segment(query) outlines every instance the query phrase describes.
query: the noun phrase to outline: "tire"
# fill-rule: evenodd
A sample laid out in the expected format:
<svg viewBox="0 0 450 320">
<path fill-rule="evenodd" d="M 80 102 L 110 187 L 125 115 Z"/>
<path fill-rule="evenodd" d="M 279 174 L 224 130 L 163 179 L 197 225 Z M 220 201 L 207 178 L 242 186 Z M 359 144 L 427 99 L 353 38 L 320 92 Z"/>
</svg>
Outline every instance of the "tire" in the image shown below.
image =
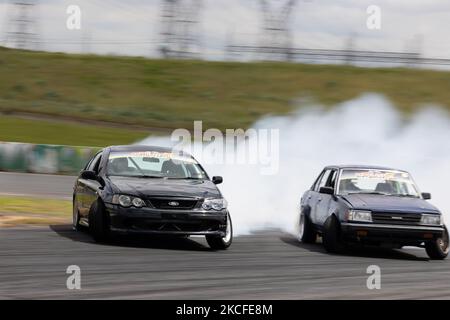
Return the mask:
<svg viewBox="0 0 450 320">
<path fill-rule="evenodd" d="M 105 208 L 103 204 L 100 200 L 97 200 L 92 206 L 89 213 L 89 231 L 93 238 L 97 242 L 107 242 L 110 238 L 110 229 L 109 220 L 107 216 Z"/>
<path fill-rule="evenodd" d="M 327 252 L 332 253 L 339 253 L 343 251 L 344 247 L 341 237 L 341 232 L 339 223 L 336 217 L 332 214 L 326 221 L 324 225 L 323 240 L 323 244 Z"/>
<path fill-rule="evenodd" d="M 226 235 L 223 237 L 211 236 L 206 236 L 206 240 L 211 249 L 216 250 L 224 250 L 230 247 L 233 239 L 233 230 L 231 218 L 229 214 L 227 216 L 227 228 Z"/>
<path fill-rule="evenodd" d="M 445 226 L 443 237 L 426 243 L 425 246 L 426 251 L 430 259 L 435 260 L 441 260 L 445 259 L 448 255 L 449 251 L 449 234 L 447 229 Z"/>
<path fill-rule="evenodd" d="M 75 203 L 73 203 L 73 222 L 72 227 L 74 231 L 80 231 L 81 227 L 80 222 L 79 224 L 80 220 L 79 212 L 75 205 Z"/>
<path fill-rule="evenodd" d="M 317 233 L 314 229 L 313 225 L 310 219 L 307 215 L 302 212 L 300 215 L 299 224 L 299 229 L 298 240 L 303 243 L 309 243 L 307 244 L 315 243 L 317 238 Z"/>
</svg>

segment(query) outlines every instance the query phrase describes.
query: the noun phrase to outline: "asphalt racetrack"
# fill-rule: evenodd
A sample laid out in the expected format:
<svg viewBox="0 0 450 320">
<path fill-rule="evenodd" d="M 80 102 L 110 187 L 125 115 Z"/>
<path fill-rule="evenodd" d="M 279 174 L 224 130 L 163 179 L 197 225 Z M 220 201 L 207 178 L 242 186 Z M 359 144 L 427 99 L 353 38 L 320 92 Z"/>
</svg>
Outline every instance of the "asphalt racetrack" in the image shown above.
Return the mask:
<svg viewBox="0 0 450 320">
<path fill-rule="evenodd" d="M 34 174 L 16 173 L 0 172 L 0 195 L 25 196 L 31 196 L 60 199 L 72 199 L 73 188 L 75 181 L 75 177 L 67 176 L 50 175 Z"/>
<path fill-rule="evenodd" d="M 424 250 L 418 249 L 391 250 L 387 249 L 353 249 L 342 255 L 331 255 L 325 252 L 320 244 L 308 245 L 298 243 L 293 236 L 276 230 L 259 232 L 252 235 L 236 237 L 232 247 L 226 251 L 211 251 L 203 238 L 176 239 L 139 237 L 118 238 L 112 243 L 104 245 L 94 243 L 88 234 L 72 231 L 69 225 L 51 225 L 53 226 L 6 229 L 0 229 L 0 299 L 28 298 L 33 299 L 245 299 L 409 299 L 450 299 L 450 260 L 438 261 L 429 261 Z M 0 193 L 30 194 L 36 196 L 47 196 L 68 197 L 63 193 L 71 190 L 73 178 L 37 175 L 32 177 L 34 183 L 21 185 L 21 181 L 31 181 L 22 175 L 0 174 Z M 78 265 L 81 270 L 81 290 L 68 290 L 66 286 L 67 277 L 66 270 L 69 265 Z M 366 285 L 367 269 L 371 264 L 381 267 L 381 290 L 369 290 Z M 12 181 L 13 187 L 10 191 L 5 181 Z"/>
</svg>

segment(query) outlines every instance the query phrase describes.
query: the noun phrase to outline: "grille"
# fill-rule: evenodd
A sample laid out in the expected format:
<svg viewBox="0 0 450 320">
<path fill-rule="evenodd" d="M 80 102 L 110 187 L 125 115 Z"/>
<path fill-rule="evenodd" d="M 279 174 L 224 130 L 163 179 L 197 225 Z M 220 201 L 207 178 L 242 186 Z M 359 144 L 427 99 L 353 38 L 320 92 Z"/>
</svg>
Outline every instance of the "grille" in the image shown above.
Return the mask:
<svg viewBox="0 0 450 320">
<path fill-rule="evenodd" d="M 388 224 L 411 225 L 415 225 L 420 224 L 421 218 L 421 214 L 415 213 L 402 213 L 382 212 L 372 212 L 372 218 L 373 222 L 378 223 Z"/>
<path fill-rule="evenodd" d="M 198 200 L 194 199 L 187 199 L 167 198 L 149 198 L 148 200 L 153 207 L 158 209 L 175 210 L 187 210 L 192 209 L 197 206 Z"/>
</svg>

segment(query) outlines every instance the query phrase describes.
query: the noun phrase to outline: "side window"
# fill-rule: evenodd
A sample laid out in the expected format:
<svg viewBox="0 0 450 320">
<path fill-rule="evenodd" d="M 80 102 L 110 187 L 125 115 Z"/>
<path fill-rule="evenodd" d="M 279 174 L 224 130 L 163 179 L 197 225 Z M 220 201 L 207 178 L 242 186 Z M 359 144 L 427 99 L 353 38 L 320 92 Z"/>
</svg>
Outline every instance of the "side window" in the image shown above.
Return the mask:
<svg viewBox="0 0 450 320">
<path fill-rule="evenodd" d="M 98 169 L 100 162 L 102 154 L 102 152 L 99 152 L 94 158 L 89 165 L 87 170 L 92 171 L 96 171 L 94 172 L 98 173 Z"/>
<path fill-rule="evenodd" d="M 337 170 L 333 170 L 331 174 L 328 182 L 326 186 L 329 187 L 335 188 L 336 181 L 337 177 L 337 172 L 338 172 Z"/>
<path fill-rule="evenodd" d="M 320 181 L 317 186 L 316 191 L 319 192 L 320 188 L 325 187 L 329 179 L 331 172 L 331 170 L 327 170 L 322 176 L 320 180 Z"/>
<path fill-rule="evenodd" d="M 85 166 L 83 170 L 88 170 L 89 167 L 95 158 L 97 156 L 93 156 L 95 157 L 91 158 Z"/>
<path fill-rule="evenodd" d="M 315 181 L 312 187 L 311 188 L 312 191 L 317 191 L 318 187 L 318 186 L 325 171 L 322 171 Z"/>
</svg>

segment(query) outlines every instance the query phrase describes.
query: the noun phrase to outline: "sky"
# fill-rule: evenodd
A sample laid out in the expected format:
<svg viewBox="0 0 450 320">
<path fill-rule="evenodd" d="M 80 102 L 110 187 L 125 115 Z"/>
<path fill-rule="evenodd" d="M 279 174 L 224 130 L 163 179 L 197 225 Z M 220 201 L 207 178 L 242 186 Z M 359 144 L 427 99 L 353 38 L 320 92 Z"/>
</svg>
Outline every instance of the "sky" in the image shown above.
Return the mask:
<svg viewBox="0 0 450 320">
<path fill-rule="evenodd" d="M 348 47 L 349 39 L 353 38 L 353 48 L 363 50 L 388 51 L 419 51 L 426 57 L 450 58 L 450 45 L 448 31 L 450 27 L 450 1 L 446 0 L 298 0 L 288 22 L 291 30 L 293 46 L 299 48 L 342 49 Z M 51 51 L 70 52 L 87 52 L 91 53 L 142 56 L 157 56 L 161 45 L 160 26 L 161 0 L 39 0 L 34 14 L 40 41 L 40 49 Z M 249 45 L 257 45 L 261 40 L 262 13 L 259 0 L 203 0 L 201 8 L 198 12 L 199 22 L 198 31 L 199 47 L 205 59 L 220 60 L 225 58 L 224 49 L 226 44 Z M 8 0 L 1 0 L 0 5 L 0 37 L 3 41 L 7 33 L 13 25 L 7 21 L 14 16 Z M 67 30 L 66 23 L 69 16 L 66 12 L 69 5 L 78 5 L 81 10 L 81 30 Z M 377 5 L 381 11 L 381 28 L 376 30 L 368 30 L 366 23 L 369 16 L 366 10 L 371 5 Z M 271 12 L 275 15 L 287 0 L 267 0 L 270 4 Z M 188 3 L 193 0 L 182 0 Z"/>
</svg>

